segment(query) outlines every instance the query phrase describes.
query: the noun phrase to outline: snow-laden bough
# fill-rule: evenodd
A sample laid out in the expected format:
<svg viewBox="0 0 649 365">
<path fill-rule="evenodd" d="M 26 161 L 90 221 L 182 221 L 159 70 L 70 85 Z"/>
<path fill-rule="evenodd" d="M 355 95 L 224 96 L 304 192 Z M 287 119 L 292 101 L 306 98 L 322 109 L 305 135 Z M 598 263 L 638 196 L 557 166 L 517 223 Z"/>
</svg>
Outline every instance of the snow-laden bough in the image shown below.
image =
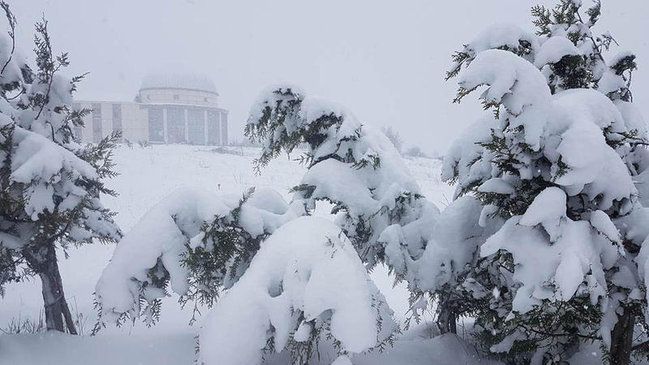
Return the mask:
<svg viewBox="0 0 649 365">
<path fill-rule="evenodd" d="M 297 344 L 321 340 L 331 335 L 341 353 L 359 353 L 377 346 L 388 339 L 396 327 L 384 298 L 375 286 L 349 240 L 338 227 L 326 219 L 315 217 L 301 217 L 282 226 L 266 240 L 237 284 L 226 292 L 209 315 L 200 333 L 200 359 L 207 365 L 249 365 L 260 364 L 265 351 L 281 352 L 289 346 L 294 350 Z"/>
</svg>

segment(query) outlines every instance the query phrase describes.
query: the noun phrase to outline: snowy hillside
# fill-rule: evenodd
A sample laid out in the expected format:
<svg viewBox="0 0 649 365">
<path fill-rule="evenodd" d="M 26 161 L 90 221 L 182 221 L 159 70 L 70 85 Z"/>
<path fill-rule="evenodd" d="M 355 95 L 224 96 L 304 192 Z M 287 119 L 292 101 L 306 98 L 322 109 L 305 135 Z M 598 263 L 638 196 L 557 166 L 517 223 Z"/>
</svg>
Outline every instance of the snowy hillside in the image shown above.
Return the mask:
<svg viewBox="0 0 649 365">
<path fill-rule="evenodd" d="M 210 148 L 178 145 L 162 145 L 143 148 L 120 146 L 114 158 L 120 175 L 109 182 L 109 186 L 120 194 L 117 198 L 106 197 L 105 204 L 119 214 L 115 220 L 126 233 L 143 214 L 161 199 L 180 187 L 193 187 L 205 190 L 241 193 L 251 186 L 274 188 L 289 198 L 288 190 L 298 183 L 305 170 L 303 166 L 287 158 L 280 158 L 274 161 L 258 175 L 253 172 L 252 161 L 260 153 L 257 148 L 230 149 L 231 153 L 216 152 Z M 125 353 L 135 354 L 127 357 L 134 364 L 143 363 L 137 352 L 155 348 L 159 357 L 167 364 L 183 364 L 193 358 L 195 327 L 190 327 L 191 308 L 180 309 L 174 296 L 165 301 L 160 323 L 150 329 L 138 322 L 133 326 L 127 325 L 119 329 L 108 327 L 96 338 L 89 340 L 91 346 L 102 346 L 102 337 Z M 114 249 L 112 245 L 94 244 L 70 250 L 68 259 L 61 261 L 61 268 L 67 295 L 84 333 L 88 334 L 95 322 L 96 314 L 93 308 L 93 293 L 95 285 Z M 9 286 L 0 306 L 0 328 L 5 328 L 10 321 L 20 318 L 37 318 L 42 309 L 40 285 L 36 280 Z M 440 207 L 444 207 L 452 196 L 453 189 L 439 180 L 440 161 L 416 157 L 405 161 L 418 181 L 424 194 Z M 402 285 L 393 288 L 393 281 L 380 266 L 372 274 L 376 284 L 383 293 L 400 320 L 406 317 L 408 292 Z M 12 352 L 0 351 L 0 363 L 16 363 L 12 357 L 34 352 L 34 337 L 14 337 L 2 336 L 0 340 L 0 347 L 12 347 Z M 72 348 L 79 339 L 55 335 L 44 335 L 46 346 L 59 347 L 64 344 Z M 426 344 L 426 352 L 413 359 L 412 364 L 427 363 L 438 345 Z M 80 361 L 84 356 L 91 357 L 93 352 L 87 348 L 74 357 Z M 35 353 L 33 362 L 48 363 Z M 134 342 L 126 341 L 121 334 L 129 334 Z M 447 342 L 453 339 L 438 339 L 434 342 Z"/>
</svg>

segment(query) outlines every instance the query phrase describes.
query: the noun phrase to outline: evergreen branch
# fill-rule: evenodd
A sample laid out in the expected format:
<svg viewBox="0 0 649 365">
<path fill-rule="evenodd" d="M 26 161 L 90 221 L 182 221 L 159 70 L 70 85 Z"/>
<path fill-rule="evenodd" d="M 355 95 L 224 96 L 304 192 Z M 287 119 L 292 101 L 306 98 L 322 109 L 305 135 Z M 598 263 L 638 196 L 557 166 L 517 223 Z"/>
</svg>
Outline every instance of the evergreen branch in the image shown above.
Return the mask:
<svg viewBox="0 0 649 365">
<path fill-rule="evenodd" d="M 8 34 L 11 40 L 12 45 L 10 53 L 6 61 L 0 70 L 0 76 L 3 75 L 6 68 L 11 62 L 14 54 L 16 45 L 15 32 L 17 21 L 14 15 L 11 11 L 9 5 L 4 1 L 0 1 L 0 6 L 5 13 L 5 16 L 8 22 L 9 26 Z"/>
</svg>

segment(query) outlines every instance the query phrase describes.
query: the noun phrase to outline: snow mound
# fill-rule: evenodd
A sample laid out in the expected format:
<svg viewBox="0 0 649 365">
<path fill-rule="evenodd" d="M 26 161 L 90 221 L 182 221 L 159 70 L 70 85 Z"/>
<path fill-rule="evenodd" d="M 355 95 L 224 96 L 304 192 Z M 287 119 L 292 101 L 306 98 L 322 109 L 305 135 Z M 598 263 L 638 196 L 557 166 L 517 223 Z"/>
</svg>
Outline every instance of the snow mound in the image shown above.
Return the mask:
<svg viewBox="0 0 649 365">
<path fill-rule="evenodd" d="M 559 62 L 564 56 L 578 56 L 583 54 L 568 38 L 561 36 L 553 36 L 544 41 L 536 55 L 534 62 L 534 65 L 539 68 L 549 64 L 553 64 Z"/>
<path fill-rule="evenodd" d="M 457 276 L 472 262 L 480 246 L 494 230 L 491 225 L 487 228 L 482 227 L 478 224 L 482 210 L 482 206 L 478 200 L 470 196 L 464 196 L 455 200 L 445 209 L 440 213 L 434 226 L 430 241 L 417 265 L 417 269 L 413 270 L 416 274 L 410 281 L 414 281 L 419 289 L 425 291 L 435 291 L 440 289 L 445 285 L 456 286 L 460 283 Z"/>
<path fill-rule="evenodd" d="M 522 46 L 522 43 L 526 42 L 530 45 L 524 47 L 529 47 L 533 50 L 538 49 L 538 38 L 532 33 L 514 24 L 495 24 L 488 27 L 478 34 L 469 44 L 467 48 L 476 54 L 491 49 L 506 49 L 515 50 Z"/>
<path fill-rule="evenodd" d="M 542 74 L 528 61 L 508 51 L 491 49 L 479 53 L 474 60 L 460 76 L 458 83 L 461 88 L 471 90 L 483 85 L 489 85 L 480 97 L 489 103 L 502 103 L 512 114 L 520 114 L 525 107 L 546 102 L 550 96 L 550 91 Z"/>
</svg>

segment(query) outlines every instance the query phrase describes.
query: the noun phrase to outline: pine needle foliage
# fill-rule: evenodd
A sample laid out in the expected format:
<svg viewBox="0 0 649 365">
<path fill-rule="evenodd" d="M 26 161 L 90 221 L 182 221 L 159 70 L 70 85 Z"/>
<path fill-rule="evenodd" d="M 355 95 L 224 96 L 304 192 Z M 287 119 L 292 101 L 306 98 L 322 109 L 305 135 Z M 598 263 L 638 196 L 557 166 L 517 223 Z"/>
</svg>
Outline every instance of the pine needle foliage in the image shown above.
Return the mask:
<svg viewBox="0 0 649 365">
<path fill-rule="evenodd" d="M 501 251 L 491 256 L 481 257 L 476 253 L 472 263 L 459 277 L 460 285 L 455 287 L 446 286 L 432 293 L 442 300 L 444 309 L 459 315 L 475 316 L 478 340 L 487 352 L 507 338 L 516 337 L 511 349 L 498 355 L 510 364 L 527 363 L 534 354 L 542 353 L 544 364 L 561 364 L 571 356 L 578 344 L 601 340 L 600 325 L 604 315 L 600 305 L 591 303 L 585 296 L 576 296 L 566 301 L 547 301 L 527 313 L 504 317 L 512 311 L 513 294 L 516 289 L 508 285 L 515 270 L 513 257 L 509 253 Z M 537 65 L 546 77 L 551 93 L 556 94 L 569 89 L 598 89 L 616 103 L 632 102 L 631 75 L 637 68 L 635 55 L 627 52 L 612 58 L 604 56 L 617 41 L 608 33 L 595 35 L 594 28 L 601 15 L 601 1 L 594 1 L 591 7 L 584 9 L 580 1 L 561 0 L 552 8 L 539 5 L 532 8 L 533 23 L 541 44 L 551 37 L 566 37 L 576 48 L 593 50 L 579 55 L 566 55 L 556 62 L 546 65 Z M 450 182 L 458 181 L 460 172 L 474 165 L 480 166 L 487 155 L 493 176 L 516 176 L 512 191 L 506 193 L 481 191 L 480 186 L 487 180 L 478 178 L 461 187 L 457 195 L 474 195 L 483 205 L 488 218 L 506 219 L 524 214 L 538 195 L 547 188 L 558 187 L 556 181 L 570 172 L 570 167 L 562 159 L 552 162 L 525 142 L 522 126 L 510 127 L 509 118 L 516 118 L 499 102 L 482 103 L 486 109 L 494 110 L 496 122 L 487 141 L 476 142 L 483 151 L 466 166 L 455 166 Z M 607 144 L 616 151 L 627 165 L 632 176 L 641 170 L 643 151 L 646 147 L 646 136 L 634 129 L 614 133 L 611 128 L 604 128 L 602 132 Z M 567 197 L 566 216 L 573 221 L 587 220 L 590 213 L 598 209 L 599 198 L 577 194 Z M 447 73 L 447 80 L 456 76 L 476 58 L 466 44 L 463 50 L 452 55 L 453 65 Z M 606 213 L 612 219 L 626 216 L 635 197 L 614 202 Z M 601 88 L 609 74 L 619 76 L 626 85 L 610 92 Z M 627 299 L 619 312 L 642 314 L 641 305 L 634 299 Z M 460 87 L 453 102 L 457 103 L 478 88 L 469 89 Z M 638 248 L 626 242 L 627 255 L 637 255 Z M 629 294 L 626 289 L 611 285 L 611 291 Z M 521 169 L 530 169 L 534 176 L 520 176 Z M 533 63 L 535 55 L 532 51 L 523 57 Z M 520 50 L 504 49 L 520 56 Z M 606 275 L 614 275 L 615 269 Z"/>
<path fill-rule="evenodd" d="M 74 139 L 73 128 L 83 126 L 83 119 L 89 112 L 84 109 L 75 109 L 72 105 L 74 93 L 85 75 L 65 78 L 60 73 L 71 64 L 67 53 L 55 54 L 46 19 L 42 19 L 35 24 L 34 44 L 35 64 L 33 68 L 16 56 L 17 48 L 15 33 L 17 21 L 6 1 L 0 1 L 0 7 L 4 12 L 9 27 L 0 52 L 4 62 L 0 71 L 0 95 L 4 101 L 0 107 L 0 232 L 0 294 L 4 294 L 3 284 L 36 276 L 40 277 L 43 289 L 44 311 L 48 330 L 66 331 L 72 334 L 78 334 L 69 306 L 66 301 L 58 265 L 57 250 L 62 250 L 66 258 L 69 248 L 95 242 L 110 243 L 121 238 L 121 232 L 113 220 L 115 213 L 103 206 L 101 200 L 102 196 L 115 196 L 116 192 L 107 187 L 106 180 L 115 176 L 112 152 L 118 139 L 118 134 L 110 135 L 96 145 L 81 145 Z"/>
</svg>

